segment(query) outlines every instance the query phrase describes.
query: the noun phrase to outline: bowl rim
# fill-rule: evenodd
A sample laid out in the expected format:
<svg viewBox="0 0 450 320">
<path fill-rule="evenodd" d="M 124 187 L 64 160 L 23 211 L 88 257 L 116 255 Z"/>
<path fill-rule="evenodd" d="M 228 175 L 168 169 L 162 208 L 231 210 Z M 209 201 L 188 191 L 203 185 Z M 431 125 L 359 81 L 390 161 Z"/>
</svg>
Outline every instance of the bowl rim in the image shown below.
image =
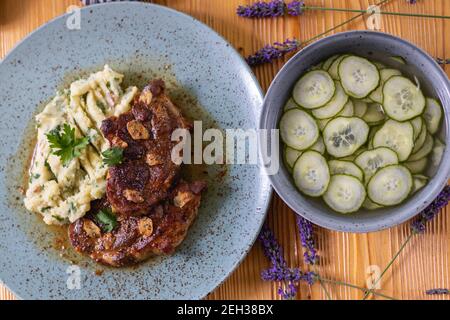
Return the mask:
<svg viewBox="0 0 450 320">
<path fill-rule="evenodd" d="M 363 233 L 379 231 L 396 226 L 412 218 L 418 214 L 432 202 L 447 183 L 450 177 L 450 161 L 441 161 L 436 174 L 428 185 L 422 191 L 423 193 L 420 201 L 414 201 L 408 205 L 408 210 L 398 210 L 393 218 L 386 221 L 382 221 L 382 216 L 378 221 L 363 222 L 356 224 L 350 221 L 352 215 L 347 215 L 348 220 L 337 223 L 330 219 L 317 215 L 313 212 L 307 212 L 302 204 L 292 201 L 285 193 L 285 189 L 284 180 L 281 176 L 281 167 L 278 173 L 274 175 L 268 175 L 272 185 L 275 191 L 286 204 L 297 214 L 313 223 L 330 230 L 344 232 Z M 334 34 L 321 39 L 310 44 L 303 48 L 287 61 L 277 74 L 271 84 L 265 96 L 259 123 L 259 129 L 274 129 L 268 126 L 267 118 L 270 113 L 268 102 L 269 98 L 276 93 L 275 85 L 283 78 L 286 71 L 293 66 L 298 59 L 306 52 L 314 49 L 323 45 L 331 40 L 342 38 L 365 36 L 385 38 L 415 50 L 429 62 L 437 72 L 439 76 L 446 80 L 441 85 L 450 101 L 450 82 L 446 73 L 430 55 L 424 50 L 415 45 L 410 42 L 398 37 L 384 32 L 364 30 L 354 30 Z M 446 129 L 446 145 L 449 146 L 450 138 L 449 132 L 450 126 L 450 105 L 446 105 L 442 103 L 444 111 L 444 117 L 443 124 Z M 442 159 L 450 157 L 450 148 L 446 148 Z M 281 165 L 284 166 L 283 161 L 280 161 Z M 278 129 L 278 122 L 275 127 Z M 330 56 L 334 53 L 330 51 Z M 307 202 L 309 198 L 305 197 Z"/>
</svg>

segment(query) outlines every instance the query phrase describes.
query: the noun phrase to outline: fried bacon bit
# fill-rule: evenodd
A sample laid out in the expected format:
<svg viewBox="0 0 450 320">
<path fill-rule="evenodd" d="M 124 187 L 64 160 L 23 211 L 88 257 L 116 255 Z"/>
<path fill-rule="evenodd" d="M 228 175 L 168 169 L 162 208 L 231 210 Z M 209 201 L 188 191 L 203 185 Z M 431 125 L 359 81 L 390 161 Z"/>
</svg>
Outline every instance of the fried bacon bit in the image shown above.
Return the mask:
<svg viewBox="0 0 450 320">
<path fill-rule="evenodd" d="M 87 237 L 93 238 L 100 237 L 101 235 L 101 231 L 100 229 L 93 221 L 89 220 L 85 220 L 83 224 L 83 228 L 86 233 L 89 236 Z"/>
<path fill-rule="evenodd" d="M 144 90 L 140 96 L 139 97 L 139 101 L 147 105 L 150 105 L 153 97 L 152 92 L 149 90 Z"/>
<path fill-rule="evenodd" d="M 124 197 L 129 201 L 136 203 L 140 203 L 144 202 L 144 200 L 139 191 L 134 190 L 130 189 L 125 189 L 123 193 Z"/>
<path fill-rule="evenodd" d="M 145 218 L 140 219 L 138 225 L 138 227 L 139 233 L 145 237 L 150 237 L 153 233 L 153 223 L 152 219 L 148 217 L 143 217 Z"/>
<path fill-rule="evenodd" d="M 154 166 L 162 164 L 162 162 L 159 156 L 156 154 L 151 153 L 147 153 L 146 158 L 146 163 L 150 166 Z"/>
<path fill-rule="evenodd" d="M 194 199 L 194 194 L 190 192 L 186 191 L 179 191 L 174 199 L 174 203 L 176 207 L 182 208 L 193 199 Z"/>
<path fill-rule="evenodd" d="M 148 131 L 143 124 L 136 120 L 132 120 L 127 123 L 127 129 L 131 137 L 135 140 L 145 140 L 149 139 L 149 133 Z"/>
<path fill-rule="evenodd" d="M 115 240 L 113 235 L 111 234 L 113 233 L 109 233 L 103 237 L 103 241 L 102 242 L 105 249 L 108 250 L 113 246 Z"/>
<path fill-rule="evenodd" d="M 113 137 L 111 142 L 114 147 L 116 147 L 123 148 L 123 149 L 128 147 L 128 144 L 117 136 L 115 136 Z"/>
</svg>

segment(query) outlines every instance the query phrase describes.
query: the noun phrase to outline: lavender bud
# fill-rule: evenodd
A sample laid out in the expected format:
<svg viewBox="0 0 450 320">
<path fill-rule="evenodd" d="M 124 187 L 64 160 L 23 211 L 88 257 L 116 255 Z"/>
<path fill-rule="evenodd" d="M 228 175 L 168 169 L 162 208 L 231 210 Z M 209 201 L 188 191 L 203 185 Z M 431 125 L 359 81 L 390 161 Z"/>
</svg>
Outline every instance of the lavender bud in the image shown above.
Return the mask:
<svg viewBox="0 0 450 320">
<path fill-rule="evenodd" d="M 419 216 L 411 225 L 412 232 L 419 234 L 424 232 L 426 227 L 426 223 L 433 219 L 440 211 L 443 208 L 447 205 L 450 200 L 450 186 L 447 184 L 434 201 L 426 208 L 421 212 Z"/>
<path fill-rule="evenodd" d="M 304 1 L 294 1 L 288 4 L 287 4 L 282 0 L 274 0 L 269 2 L 258 1 L 248 6 L 239 6 L 237 9 L 237 15 L 242 17 L 249 18 L 265 18 L 285 16 L 285 12 L 290 15 L 297 16 L 303 13 Z"/>
<path fill-rule="evenodd" d="M 448 289 L 438 288 L 436 289 L 431 289 L 426 291 L 426 294 L 429 295 L 446 295 L 450 294 L 450 291 Z"/>
<path fill-rule="evenodd" d="M 277 42 L 272 45 L 268 45 L 259 50 L 255 54 L 251 55 L 246 59 L 248 64 L 253 67 L 263 64 L 273 62 L 273 61 L 282 57 L 288 53 L 296 50 L 300 48 L 301 44 L 298 40 L 294 39 L 292 40 L 288 39 L 282 43 Z"/>
</svg>

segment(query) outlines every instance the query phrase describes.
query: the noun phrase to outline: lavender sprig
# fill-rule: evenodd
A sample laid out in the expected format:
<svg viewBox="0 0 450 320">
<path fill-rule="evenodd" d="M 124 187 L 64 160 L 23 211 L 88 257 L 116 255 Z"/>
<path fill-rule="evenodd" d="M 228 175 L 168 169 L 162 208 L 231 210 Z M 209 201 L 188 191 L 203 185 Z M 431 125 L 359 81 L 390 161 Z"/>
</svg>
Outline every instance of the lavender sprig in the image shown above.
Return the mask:
<svg viewBox="0 0 450 320">
<path fill-rule="evenodd" d="M 302 245 L 305 250 L 304 254 L 304 259 L 307 264 L 314 265 L 318 262 L 318 258 L 317 251 L 315 245 L 313 226 L 311 222 L 307 220 L 300 216 L 297 216 L 296 219 L 297 224 L 301 242 Z"/>
<path fill-rule="evenodd" d="M 420 214 L 418 219 L 415 220 L 411 225 L 411 229 L 413 233 L 418 234 L 425 232 L 426 223 L 433 219 L 440 211 L 443 208 L 447 205 L 450 200 L 450 186 L 447 185 L 440 193 L 436 199 L 424 210 Z"/>
<path fill-rule="evenodd" d="M 104 3 L 106 2 L 125 1 L 123 0 L 81 0 L 82 3 L 86 6 L 94 4 Z M 137 1 L 135 0 L 126 0 L 129 1 Z"/>
<path fill-rule="evenodd" d="M 282 57 L 288 53 L 300 49 L 301 44 L 298 40 L 294 39 L 288 39 L 282 43 L 276 42 L 272 45 L 268 45 L 259 50 L 255 54 L 251 55 L 246 59 L 248 64 L 252 67 L 267 63 L 272 63 L 273 61 Z"/>
<path fill-rule="evenodd" d="M 450 64 L 450 59 L 448 59 L 436 58 L 437 63 L 441 65 L 445 65 Z"/>
<path fill-rule="evenodd" d="M 429 295 L 446 295 L 450 294 L 450 291 L 448 289 L 438 288 L 436 289 L 431 289 L 426 291 L 426 294 Z"/>
<path fill-rule="evenodd" d="M 278 17 L 283 16 L 287 14 L 295 16 L 301 15 L 303 11 L 304 1 L 294 1 L 288 4 L 287 4 L 282 0 L 272 0 L 274 1 L 267 2 L 259 1 L 247 6 L 239 6 L 237 9 L 237 15 L 241 17 L 250 18 L 259 18 Z"/>
<path fill-rule="evenodd" d="M 304 10 L 303 9 L 305 5 L 304 1 L 293 1 L 288 4 L 287 5 L 287 13 L 292 16 L 298 16 L 302 14 L 303 14 Z"/>
<path fill-rule="evenodd" d="M 304 281 L 311 285 L 315 282 L 316 275 L 312 272 L 303 273 L 299 268 L 289 268 L 285 259 L 284 258 L 282 249 L 275 236 L 268 226 L 266 224 L 262 230 L 259 239 L 263 247 L 264 254 L 271 261 L 271 267 L 261 273 L 262 279 L 266 281 L 275 281 L 283 283 L 284 285 L 280 285 L 278 292 L 282 297 L 284 299 L 293 299 L 297 294 L 297 286 L 300 281 Z"/>
<path fill-rule="evenodd" d="M 246 59 L 247 63 L 252 67 L 254 67 L 265 64 L 269 63 L 273 63 L 274 61 L 283 57 L 287 54 L 294 51 L 299 50 L 303 43 L 296 39 L 288 39 L 282 43 L 276 42 L 272 45 L 267 45 L 252 55 L 248 56 Z M 446 65 L 450 64 L 450 59 L 436 58 L 436 62 L 441 65 Z"/>
</svg>

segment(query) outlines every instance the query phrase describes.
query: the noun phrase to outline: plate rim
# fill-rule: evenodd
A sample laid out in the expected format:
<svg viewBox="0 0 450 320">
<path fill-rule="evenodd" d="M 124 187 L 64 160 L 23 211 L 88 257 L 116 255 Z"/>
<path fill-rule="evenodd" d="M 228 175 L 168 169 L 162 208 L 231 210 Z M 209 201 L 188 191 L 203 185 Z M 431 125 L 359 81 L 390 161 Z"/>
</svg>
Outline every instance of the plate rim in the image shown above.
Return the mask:
<svg viewBox="0 0 450 320">
<path fill-rule="evenodd" d="M 255 129 L 259 130 L 259 122 L 261 118 L 263 108 L 264 94 L 260 84 L 254 73 L 243 57 L 234 47 L 231 43 L 215 30 L 203 22 L 192 16 L 169 7 L 157 4 L 134 1 L 119 2 L 109 2 L 94 4 L 87 6 L 80 7 L 81 12 L 92 9 L 92 7 L 113 6 L 147 6 L 156 7 L 158 10 L 167 11 L 183 19 L 189 20 L 193 23 L 207 30 L 226 44 L 228 48 L 239 61 L 240 65 L 243 69 L 250 77 L 257 91 L 261 104 L 256 110 Z M 255 233 L 248 244 L 242 248 L 242 253 L 236 260 L 231 267 L 218 282 L 212 283 L 212 287 L 203 295 L 191 298 L 200 300 L 206 297 L 226 281 L 234 272 L 244 260 L 254 245 L 266 220 L 273 194 L 273 187 L 264 169 L 258 166 L 258 171 L 261 183 L 260 194 L 258 198 L 261 204 L 260 209 L 261 217 Z M 5 55 L 0 61 L 0 67 L 12 58 L 17 49 L 19 48 L 30 39 L 53 23 L 70 15 L 70 13 L 64 13 L 53 18 L 36 28 L 16 43 Z M 0 284 L 9 290 L 18 299 L 25 300 L 16 290 L 12 288 L 0 278 Z M 158 296 L 154 299 L 160 299 Z M 64 297 L 59 298 L 64 299 Z"/>
</svg>

